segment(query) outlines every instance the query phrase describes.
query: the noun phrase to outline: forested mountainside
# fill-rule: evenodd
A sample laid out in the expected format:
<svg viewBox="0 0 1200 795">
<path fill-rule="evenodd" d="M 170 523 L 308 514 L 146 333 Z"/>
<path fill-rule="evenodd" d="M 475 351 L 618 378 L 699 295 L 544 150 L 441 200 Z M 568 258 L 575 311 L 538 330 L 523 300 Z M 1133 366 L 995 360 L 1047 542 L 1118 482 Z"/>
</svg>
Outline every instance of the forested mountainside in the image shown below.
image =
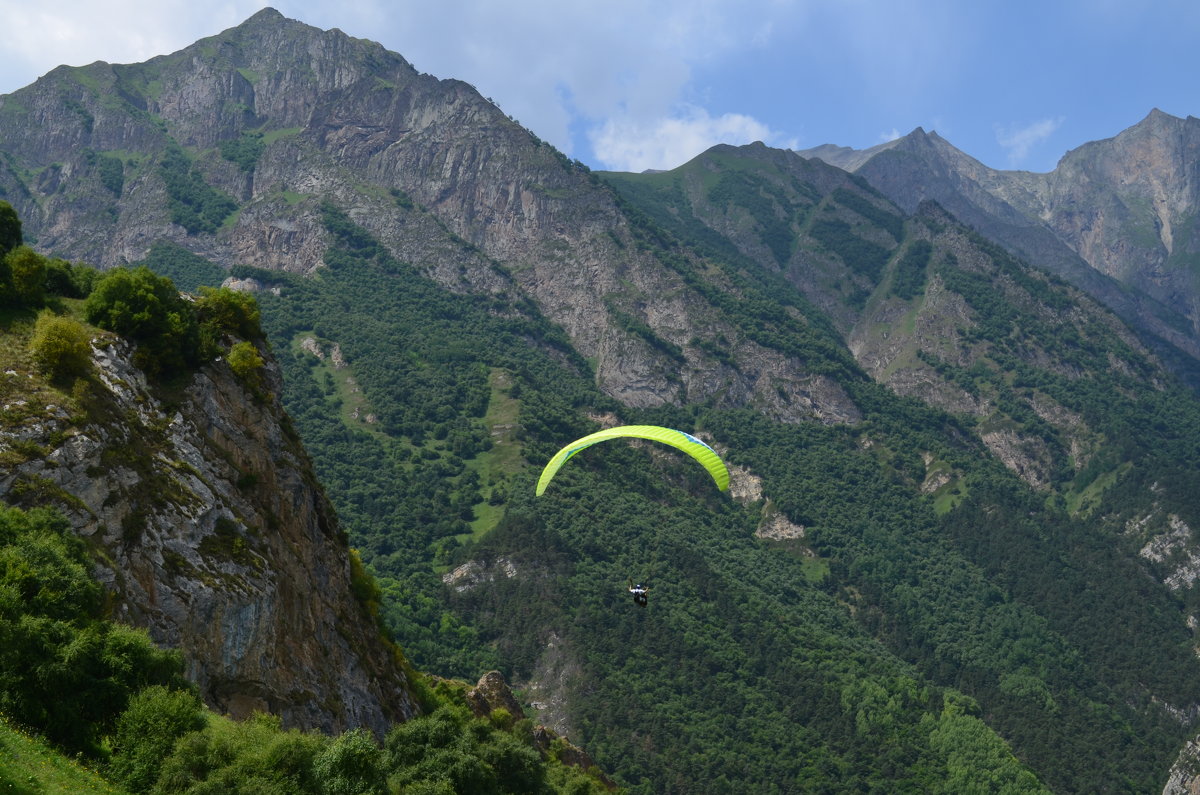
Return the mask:
<svg viewBox="0 0 1200 795">
<path fill-rule="evenodd" d="M 190 289 L 227 278 L 258 293 L 263 326 L 283 373 L 284 402 L 349 535 L 380 587 L 379 614 L 419 669 L 473 678 L 493 666 L 506 673 L 542 720 L 582 745 L 631 792 L 812 791 L 1159 791 L 1195 726 L 1200 689 L 1195 645 L 1198 404 L 1144 340 L 1084 293 L 972 232 L 935 203 L 907 210 L 845 170 L 764 147 L 720 147 L 664 175 L 595 175 L 544 145 L 465 84 L 423 76 L 380 46 L 291 22 L 268 10 L 227 32 L 146 64 L 58 69 L 0 104 L 1 184 L 43 251 L 105 263 L 144 262 Z M 603 444 L 575 458 L 541 499 L 532 497 L 537 470 L 560 446 L 604 424 L 643 422 L 677 427 L 710 440 L 735 467 L 735 498 L 716 493 L 702 471 L 646 445 Z M 647 610 L 628 603 L 627 579 L 646 579 L 653 589 Z"/>
<path fill-rule="evenodd" d="M 960 151 L 935 133 L 918 129 L 900 139 L 864 151 L 825 146 L 799 152 L 851 170 L 910 213 L 925 199 L 934 199 L 967 224 L 1014 253 L 1066 279 L 1108 305 L 1147 340 L 1168 363 L 1195 386 L 1200 346 L 1200 289 L 1194 265 L 1200 249 L 1196 220 L 1200 197 L 1200 119 L 1178 119 L 1155 109 L 1142 121 L 1110 139 L 1087 143 L 1067 153 L 1051 173 L 993 170 Z"/>
</svg>

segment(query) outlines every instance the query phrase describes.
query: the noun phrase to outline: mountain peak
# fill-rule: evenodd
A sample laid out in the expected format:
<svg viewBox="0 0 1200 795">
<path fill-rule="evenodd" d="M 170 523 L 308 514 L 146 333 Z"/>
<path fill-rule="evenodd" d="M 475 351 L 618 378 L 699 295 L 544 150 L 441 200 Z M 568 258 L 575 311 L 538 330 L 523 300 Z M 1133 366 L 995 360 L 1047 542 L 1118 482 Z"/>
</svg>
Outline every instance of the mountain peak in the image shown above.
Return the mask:
<svg viewBox="0 0 1200 795">
<path fill-rule="evenodd" d="M 265 7 L 248 18 L 246 22 L 278 21 L 286 19 L 282 13 L 272 7 Z"/>
<path fill-rule="evenodd" d="M 1155 107 L 1140 121 L 1131 127 L 1130 130 L 1148 129 L 1151 130 L 1160 130 L 1166 127 L 1174 126 L 1182 123 L 1183 119 L 1167 113 L 1156 107 Z"/>
</svg>

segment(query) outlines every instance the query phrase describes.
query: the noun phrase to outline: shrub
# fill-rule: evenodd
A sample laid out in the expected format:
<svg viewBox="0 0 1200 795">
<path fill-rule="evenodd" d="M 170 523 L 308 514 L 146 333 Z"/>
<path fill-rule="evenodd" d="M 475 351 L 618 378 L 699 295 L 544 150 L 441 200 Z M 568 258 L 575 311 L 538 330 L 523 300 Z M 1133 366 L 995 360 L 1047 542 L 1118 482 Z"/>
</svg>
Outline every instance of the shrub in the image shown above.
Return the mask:
<svg viewBox="0 0 1200 795">
<path fill-rule="evenodd" d="M 35 364 L 42 372 L 55 379 L 83 375 L 90 365 L 90 334 L 82 324 L 71 318 L 58 316 L 44 310 L 36 320 L 33 335 L 28 346 Z"/>
<path fill-rule="evenodd" d="M 916 240 L 911 244 L 895 266 L 892 288 L 893 294 L 905 300 L 910 300 L 920 294 L 925 284 L 927 267 L 932 254 L 932 244 L 925 240 Z"/>
<path fill-rule="evenodd" d="M 133 694 L 152 683 L 183 687 L 182 660 L 178 652 L 159 650 L 144 632 L 102 620 L 102 590 L 90 575 L 90 564 L 83 542 L 71 534 L 64 518 L 51 510 L 0 509 L 0 658 L 0 711 L 69 751 L 96 751 L 98 738 L 111 729 Z"/>
<path fill-rule="evenodd" d="M 342 734 L 326 749 L 315 758 L 313 765 L 317 777 L 322 783 L 323 791 L 329 795 L 360 795 L 385 792 L 385 780 L 382 767 L 382 751 L 368 730 L 356 729 Z"/>
<path fill-rule="evenodd" d="M 0 258 L 23 243 L 21 224 L 17 212 L 8 202 L 0 200 Z"/>
<path fill-rule="evenodd" d="M 236 335 L 248 340 L 261 339 L 263 335 L 260 324 L 260 312 L 256 300 L 251 294 L 226 288 L 212 288 L 201 286 L 200 297 L 196 302 L 196 312 L 198 321 L 203 325 L 212 327 L 222 332 Z"/>
<path fill-rule="evenodd" d="M 47 261 L 46 281 L 45 286 L 49 294 L 75 298 L 85 298 L 92 290 L 96 282 L 100 277 L 100 272 L 94 268 L 86 265 L 73 265 L 61 259 L 53 258 Z"/>
<path fill-rule="evenodd" d="M 252 173 L 262 153 L 266 146 L 261 133 L 243 133 L 239 138 L 222 141 L 219 146 L 222 157 L 227 160 L 236 164 L 243 172 Z"/>
<path fill-rule="evenodd" d="M 114 754 L 110 769 L 112 776 L 132 792 L 146 792 L 158 778 L 163 761 L 169 756 L 177 740 L 188 733 L 204 727 L 203 706 L 194 693 L 157 686 L 152 686 L 133 696 L 124 712 L 118 717 L 112 742 Z"/>
<path fill-rule="evenodd" d="M 316 732 L 283 731 L 278 717 L 258 713 L 246 720 L 239 722 L 209 714 L 206 727 L 185 735 L 175 743 L 169 757 L 162 762 L 161 770 L 153 791 L 157 793 L 221 793 L 225 795 L 298 795 L 325 792 L 314 778 L 312 761 L 329 743 L 328 739 Z"/>
<path fill-rule="evenodd" d="M 259 390 L 262 385 L 262 369 L 265 363 L 252 342 L 244 341 L 236 344 L 232 347 L 227 357 L 230 367 L 236 376 L 253 390 Z"/>
<path fill-rule="evenodd" d="M 183 226 L 189 234 L 212 233 L 237 209 L 237 204 L 232 198 L 207 184 L 199 170 L 195 168 L 188 156 L 177 146 L 171 146 L 163 155 L 159 171 L 166 188 L 173 222 Z"/>
<path fill-rule="evenodd" d="M 228 274 L 222 267 L 176 243 L 165 240 L 159 240 L 152 244 L 144 259 L 137 264 L 144 264 L 157 274 L 171 279 L 180 290 L 194 294 L 204 285 L 214 286 L 222 283 Z"/>
<path fill-rule="evenodd" d="M 115 196 L 119 198 L 123 191 L 125 163 L 118 157 L 100 154 L 96 158 L 97 171 L 101 184 Z"/>
</svg>

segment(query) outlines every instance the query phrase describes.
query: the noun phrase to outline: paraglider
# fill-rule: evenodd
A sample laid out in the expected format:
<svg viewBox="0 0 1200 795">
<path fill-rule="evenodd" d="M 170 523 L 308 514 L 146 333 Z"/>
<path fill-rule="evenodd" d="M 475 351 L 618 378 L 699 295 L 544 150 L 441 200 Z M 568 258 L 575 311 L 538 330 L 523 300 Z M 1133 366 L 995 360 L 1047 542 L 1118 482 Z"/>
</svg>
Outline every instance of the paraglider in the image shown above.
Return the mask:
<svg viewBox="0 0 1200 795">
<path fill-rule="evenodd" d="M 552 457 L 543 470 L 536 486 L 536 495 L 541 496 L 557 473 L 569 459 L 577 453 L 599 442 L 620 438 L 641 438 L 663 443 L 685 452 L 703 466 L 713 479 L 720 491 L 729 489 L 729 473 L 719 455 L 709 446 L 695 437 L 684 432 L 659 426 L 632 425 L 616 427 L 600 431 L 578 439 L 562 448 Z M 648 588 L 640 582 L 635 586 L 630 578 L 628 589 L 636 605 L 644 607 L 648 604 Z"/>
<path fill-rule="evenodd" d="M 641 438 L 656 441 L 676 448 L 688 454 L 703 466 L 713 478 L 719 490 L 726 491 L 729 486 L 729 472 L 717 453 L 705 443 L 693 436 L 684 432 L 659 426 L 641 425 L 630 425 L 606 429 L 575 440 L 558 451 L 545 466 L 537 483 L 536 495 L 541 496 L 555 475 L 569 459 L 577 453 L 599 442 L 619 438 Z"/>
</svg>

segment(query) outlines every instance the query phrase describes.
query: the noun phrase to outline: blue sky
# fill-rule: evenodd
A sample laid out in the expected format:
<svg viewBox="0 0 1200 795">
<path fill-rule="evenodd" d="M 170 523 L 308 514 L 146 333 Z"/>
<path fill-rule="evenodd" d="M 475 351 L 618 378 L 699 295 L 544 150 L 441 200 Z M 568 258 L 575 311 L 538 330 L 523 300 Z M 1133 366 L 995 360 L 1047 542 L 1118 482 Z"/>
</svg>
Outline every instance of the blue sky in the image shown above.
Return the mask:
<svg viewBox="0 0 1200 795">
<path fill-rule="evenodd" d="M 908 0 L 588 0 L 343 0 L 337 4 L 312 0 L 187 0 L 42 0 L 0 0 L 5 42 L 0 49 L 0 94 L 15 91 L 61 63 L 138 62 L 232 27 L 268 4 L 294 19 L 380 42 L 429 74 L 468 81 L 533 132 L 596 169 L 674 168 L 713 144 L 762 141 L 777 147 L 808 148 L 825 143 L 866 148 L 922 126 L 993 168 L 1048 171 L 1066 151 L 1090 140 L 1110 137 L 1141 120 L 1154 106 L 1175 116 L 1200 115 L 1200 3 L 1195 0 Z"/>
</svg>

